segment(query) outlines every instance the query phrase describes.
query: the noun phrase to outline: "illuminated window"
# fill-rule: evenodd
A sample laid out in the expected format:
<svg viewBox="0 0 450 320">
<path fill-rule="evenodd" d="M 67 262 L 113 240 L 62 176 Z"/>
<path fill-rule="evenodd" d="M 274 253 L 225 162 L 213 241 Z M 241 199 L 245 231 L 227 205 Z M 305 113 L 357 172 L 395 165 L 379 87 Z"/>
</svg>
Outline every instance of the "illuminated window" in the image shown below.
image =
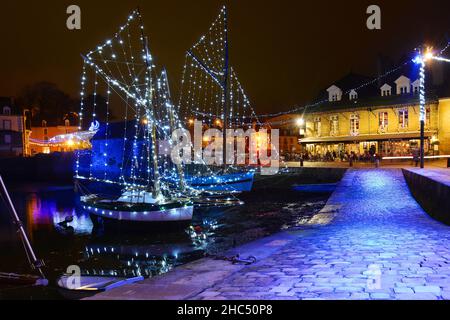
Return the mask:
<svg viewBox="0 0 450 320">
<path fill-rule="evenodd" d="M 339 119 L 338 115 L 335 115 L 330 117 L 330 134 L 331 136 L 335 136 L 339 134 Z"/>
<path fill-rule="evenodd" d="M 409 116 L 408 109 L 403 109 L 399 110 L 399 124 L 400 128 L 408 128 L 409 124 Z"/>
<path fill-rule="evenodd" d="M 314 120 L 314 132 L 316 136 L 321 136 L 321 119 L 320 117 L 316 117 Z"/>
<path fill-rule="evenodd" d="M 360 123 L 360 119 L 359 114 L 352 114 L 350 118 L 350 134 L 353 135 L 358 135 L 359 133 Z"/>
<path fill-rule="evenodd" d="M 385 131 L 387 129 L 388 125 L 388 112 L 379 112 L 379 128 L 381 131 Z"/>
</svg>

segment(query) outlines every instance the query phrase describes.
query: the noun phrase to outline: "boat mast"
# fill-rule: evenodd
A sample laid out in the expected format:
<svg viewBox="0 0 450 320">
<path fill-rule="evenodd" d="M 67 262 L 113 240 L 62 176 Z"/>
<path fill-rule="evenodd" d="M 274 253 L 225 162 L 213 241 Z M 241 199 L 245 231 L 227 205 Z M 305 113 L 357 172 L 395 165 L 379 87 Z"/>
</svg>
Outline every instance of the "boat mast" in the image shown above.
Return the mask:
<svg viewBox="0 0 450 320">
<path fill-rule="evenodd" d="M 173 106 L 171 99 L 171 95 L 168 78 L 167 72 L 165 68 L 163 68 L 163 74 L 168 96 L 168 103 L 167 107 L 169 108 L 169 122 L 170 130 L 171 134 L 174 131 L 175 127 L 174 111 Z M 183 193 L 186 189 L 186 185 L 184 177 L 184 173 L 183 168 L 181 164 L 176 165 L 180 181 L 180 189 Z"/>
<path fill-rule="evenodd" d="M 148 43 L 148 40 L 144 33 L 143 27 L 143 23 L 141 14 L 139 6 L 137 10 L 139 16 L 141 27 L 141 38 L 145 55 L 145 61 L 146 65 L 149 75 L 148 79 L 148 84 L 151 96 L 147 97 L 148 108 L 147 106 L 148 129 L 151 130 L 151 140 L 152 158 L 154 175 L 153 188 L 153 197 L 156 199 L 160 197 L 161 193 L 160 180 L 158 162 L 157 148 L 156 143 L 157 143 L 156 134 L 157 131 L 156 126 L 156 122 L 153 101 L 152 72 L 152 64 L 150 61 L 150 55 Z"/>
<path fill-rule="evenodd" d="M 8 192 L 1 175 L 0 176 L 0 184 L 1 190 L 5 197 L 7 201 L 7 203 L 10 208 L 12 215 L 13 220 L 16 227 L 23 243 L 29 261 L 32 268 L 38 271 L 42 279 L 46 279 L 43 272 L 42 269 L 44 266 L 44 262 L 38 259 L 35 254 L 30 242 L 25 231 L 22 223 L 16 211 L 13 203 Z"/>
<path fill-rule="evenodd" d="M 224 11 L 224 36 L 225 46 L 224 51 L 225 49 L 224 58 L 224 66 L 223 75 L 224 73 L 223 88 L 224 94 L 223 101 L 224 101 L 223 106 L 224 117 L 223 120 L 223 165 L 226 169 L 227 157 L 227 144 L 226 137 L 227 139 L 228 117 L 228 105 L 229 99 L 228 90 L 229 82 L 228 84 L 229 70 L 229 57 L 228 34 L 227 11 L 225 5 L 223 9 Z"/>
</svg>

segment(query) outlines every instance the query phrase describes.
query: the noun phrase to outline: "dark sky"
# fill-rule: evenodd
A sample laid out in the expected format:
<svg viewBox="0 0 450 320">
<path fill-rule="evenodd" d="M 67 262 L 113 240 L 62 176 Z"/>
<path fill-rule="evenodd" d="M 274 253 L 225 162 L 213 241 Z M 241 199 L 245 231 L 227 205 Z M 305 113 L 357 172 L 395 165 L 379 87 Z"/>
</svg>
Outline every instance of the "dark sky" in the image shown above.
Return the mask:
<svg viewBox="0 0 450 320">
<path fill-rule="evenodd" d="M 125 20 L 129 12 L 139 5 L 144 16 L 146 28 L 157 64 L 166 66 L 171 77 L 173 91 L 178 91 L 185 50 L 191 47 L 206 30 L 217 15 L 222 4 L 228 4 L 230 25 L 231 61 L 257 112 L 281 111 L 309 101 L 315 97 L 318 91 L 349 71 L 369 74 L 376 72 L 376 59 L 378 52 L 397 59 L 424 41 L 432 45 L 441 46 L 450 28 L 449 1 L 406 1 L 402 0 L 378 1 L 360 1 L 240 0 L 221 1 L 211 0 L 149 0 L 145 1 L 65 0 L 14 1 L 2 0 L 0 6 L 0 96 L 15 95 L 25 85 L 44 80 L 56 83 L 59 87 L 74 96 L 79 92 L 79 81 L 82 63 L 80 55 L 109 38 Z M 369 4 L 379 4 L 382 10 L 382 31 L 369 31 L 366 27 L 366 10 Z M 82 31 L 69 31 L 66 27 L 66 7 L 72 4 L 78 4 L 82 10 Z"/>
</svg>

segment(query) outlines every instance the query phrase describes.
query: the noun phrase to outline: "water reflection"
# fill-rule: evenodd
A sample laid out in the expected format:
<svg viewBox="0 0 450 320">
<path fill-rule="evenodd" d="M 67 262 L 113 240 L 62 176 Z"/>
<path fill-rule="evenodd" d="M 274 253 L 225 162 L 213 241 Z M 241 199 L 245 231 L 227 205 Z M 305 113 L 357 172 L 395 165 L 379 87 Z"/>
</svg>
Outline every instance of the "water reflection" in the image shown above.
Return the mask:
<svg viewBox="0 0 450 320">
<path fill-rule="evenodd" d="M 167 232 L 156 232 L 132 233 L 123 231 L 111 233 L 107 233 L 94 229 L 88 214 L 77 206 L 78 199 L 71 188 L 40 188 L 24 191 L 24 186 L 11 189 L 16 207 L 26 227 L 38 255 L 46 261 L 48 278 L 53 281 L 71 265 L 79 265 L 85 275 L 142 276 L 149 277 L 167 272 L 179 265 L 201 258 L 206 254 L 217 254 L 235 245 L 241 244 L 283 229 L 298 225 L 303 218 L 321 209 L 328 195 L 303 195 L 291 190 L 274 191 L 265 187 L 244 196 L 245 206 L 216 210 L 196 211 L 191 227 L 186 230 Z M 4 217 L 0 217 L 0 230 L 4 236 L 0 238 L 0 258 L 2 271 L 17 272 L 18 266 L 27 266 L 22 251 L 12 228 Z"/>
</svg>

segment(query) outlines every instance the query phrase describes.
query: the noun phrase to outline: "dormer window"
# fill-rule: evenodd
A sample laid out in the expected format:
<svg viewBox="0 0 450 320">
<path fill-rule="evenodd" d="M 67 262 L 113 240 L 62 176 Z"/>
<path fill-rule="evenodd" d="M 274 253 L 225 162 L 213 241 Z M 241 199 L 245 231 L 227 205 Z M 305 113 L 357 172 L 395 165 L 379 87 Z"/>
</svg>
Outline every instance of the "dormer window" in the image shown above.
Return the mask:
<svg viewBox="0 0 450 320">
<path fill-rule="evenodd" d="M 342 91 L 340 88 L 334 85 L 327 89 L 327 91 L 329 95 L 329 101 L 332 102 L 341 101 L 342 99 L 343 92 Z"/>
<path fill-rule="evenodd" d="M 412 83 L 413 93 L 415 94 L 419 94 L 420 90 L 420 79 L 418 79 Z"/>
<path fill-rule="evenodd" d="M 392 94 L 392 87 L 390 85 L 386 84 L 384 85 L 380 88 L 381 92 L 381 96 L 384 97 L 393 95 Z"/>
<path fill-rule="evenodd" d="M 410 79 L 404 76 L 400 76 L 395 82 L 397 87 L 397 95 L 408 94 L 410 93 L 411 89 L 411 83 Z"/>
<path fill-rule="evenodd" d="M 356 91 L 355 90 L 351 90 L 351 92 L 349 94 L 349 98 L 351 101 L 356 100 L 358 99 L 358 95 Z"/>
<path fill-rule="evenodd" d="M 4 108 L 3 106 L 3 115 L 9 116 L 10 114 L 11 116 L 11 108 L 9 106 L 5 106 Z"/>
</svg>

